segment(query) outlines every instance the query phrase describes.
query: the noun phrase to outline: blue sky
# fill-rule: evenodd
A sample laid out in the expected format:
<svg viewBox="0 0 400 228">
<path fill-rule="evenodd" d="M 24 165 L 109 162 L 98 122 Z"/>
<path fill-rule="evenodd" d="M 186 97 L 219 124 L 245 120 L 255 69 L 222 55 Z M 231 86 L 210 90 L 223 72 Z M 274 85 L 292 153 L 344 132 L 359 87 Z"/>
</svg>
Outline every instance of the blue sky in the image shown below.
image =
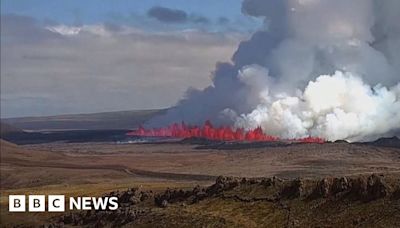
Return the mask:
<svg viewBox="0 0 400 228">
<path fill-rule="evenodd" d="M 213 30 L 225 30 L 228 25 L 222 26 L 216 24 L 219 18 L 227 18 L 230 22 L 229 28 L 244 31 L 252 31 L 260 25 L 260 21 L 241 14 L 241 0 L 170 0 L 166 1 L 158 0 L 148 0 L 144 1 L 140 0 L 67 0 L 36 0 L 32 1 L 20 0 L 1 0 L 1 14 L 15 14 L 33 17 L 42 21 L 47 20 L 69 25 L 78 24 L 92 24 L 106 22 L 133 25 L 149 29 L 160 28 L 156 23 L 151 23 L 146 14 L 151 7 L 158 6 L 182 10 L 190 14 L 206 17 L 212 22 L 207 25 L 202 25 L 202 28 Z M 168 29 L 177 27 L 184 28 L 198 27 L 190 23 L 185 25 L 169 25 Z M 161 28 L 165 29 L 165 26 Z"/>
<path fill-rule="evenodd" d="M 185 94 L 189 88 L 203 89 L 212 83 L 211 74 L 214 70 L 217 62 L 229 62 L 240 42 L 250 37 L 262 24 L 261 20 L 241 14 L 241 0 L 145 0 L 1 0 L 1 117 L 32 116 L 40 116 L 70 113 L 83 113 L 124 110 L 163 108 L 175 105 Z"/>
</svg>

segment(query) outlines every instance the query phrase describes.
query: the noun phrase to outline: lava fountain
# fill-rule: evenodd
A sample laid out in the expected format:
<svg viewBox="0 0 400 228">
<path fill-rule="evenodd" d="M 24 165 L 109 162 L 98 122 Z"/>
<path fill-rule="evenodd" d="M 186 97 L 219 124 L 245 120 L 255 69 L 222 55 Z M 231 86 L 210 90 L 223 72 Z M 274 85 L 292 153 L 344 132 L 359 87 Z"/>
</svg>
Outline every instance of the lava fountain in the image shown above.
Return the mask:
<svg viewBox="0 0 400 228">
<path fill-rule="evenodd" d="M 232 127 L 224 126 L 218 127 L 214 127 L 210 121 L 206 121 L 203 126 L 200 127 L 195 125 L 194 126 L 188 125 L 183 122 L 179 124 L 177 123 L 172 124 L 167 127 L 161 128 L 146 129 L 141 126 L 136 130 L 127 133 L 128 136 L 162 137 L 185 138 L 189 138 L 193 137 L 209 139 L 209 140 L 228 141 L 232 141 L 263 142 L 284 141 L 288 141 L 308 143 L 323 143 L 326 141 L 324 139 L 317 137 L 310 137 L 294 139 L 282 139 L 278 137 L 270 135 L 264 133 L 261 127 L 258 127 L 252 130 L 247 130 L 247 131 L 242 128 L 233 129 Z"/>
</svg>

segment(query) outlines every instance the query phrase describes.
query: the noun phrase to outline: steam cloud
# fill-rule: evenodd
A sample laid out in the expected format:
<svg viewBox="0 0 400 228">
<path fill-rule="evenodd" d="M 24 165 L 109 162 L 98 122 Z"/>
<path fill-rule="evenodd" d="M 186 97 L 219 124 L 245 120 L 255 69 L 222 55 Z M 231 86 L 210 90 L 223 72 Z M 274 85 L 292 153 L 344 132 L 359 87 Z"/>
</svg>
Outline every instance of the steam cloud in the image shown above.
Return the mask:
<svg viewBox="0 0 400 228">
<path fill-rule="evenodd" d="M 400 0 L 334 0 L 244 0 L 242 7 L 243 13 L 264 19 L 264 26 L 248 40 L 242 42 L 232 58 L 232 63 L 218 63 L 214 74 L 213 85 L 202 91 L 194 90 L 188 91 L 187 96 L 165 115 L 152 121 L 151 125 L 157 125 L 183 120 L 189 123 L 198 124 L 208 119 L 220 124 L 228 124 L 249 129 L 259 126 L 267 133 L 286 138 L 317 136 L 332 140 L 344 139 L 352 141 L 369 140 L 385 135 L 390 135 L 400 130 L 400 23 Z"/>
</svg>

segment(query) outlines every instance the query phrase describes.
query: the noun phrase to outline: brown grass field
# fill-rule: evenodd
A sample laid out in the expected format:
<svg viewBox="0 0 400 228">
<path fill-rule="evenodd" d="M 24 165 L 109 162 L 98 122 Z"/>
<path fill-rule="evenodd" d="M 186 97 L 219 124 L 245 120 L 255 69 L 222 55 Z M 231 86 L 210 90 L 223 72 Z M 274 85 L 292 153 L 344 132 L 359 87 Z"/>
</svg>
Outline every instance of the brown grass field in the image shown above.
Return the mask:
<svg viewBox="0 0 400 228">
<path fill-rule="evenodd" d="M 342 143 L 314 144 L 296 144 L 296 145 L 234 150 L 198 149 L 196 145 L 176 143 L 150 144 L 74 143 L 54 143 L 20 146 L 1 140 L 1 199 L 0 197 L 2 226 L 12 226 L 20 224 L 37 226 L 60 214 L 42 213 L 9 213 L 7 206 L 9 194 L 64 194 L 68 196 L 99 196 L 112 191 L 136 187 L 160 192 L 167 188 L 191 188 L 196 185 L 205 186 L 212 184 L 217 176 L 254 177 L 266 177 L 277 176 L 284 179 L 303 178 L 320 178 L 330 176 L 352 176 L 378 173 L 395 178 L 400 177 L 400 149 Z M 244 212 L 234 213 L 238 211 L 252 210 L 250 206 L 235 203 L 223 206 L 228 202 L 210 199 L 185 209 L 183 216 L 194 215 L 206 218 L 208 214 L 204 212 L 208 207 L 214 217 L 227 219 L 235 225 L 257 226 L 258 220 L 270 223 L 279 218 L 272 218 L 265 220 L 262 216 L 254 220 L 249 219 Z M 165 212 L 172 217 L 179 215 L 179 210 L 172 206 Z M 261 209 L 268 206 L 261 204 L 254 208 Z M 273 210 L 269 207 L 264 210 Z"/>
</svg>

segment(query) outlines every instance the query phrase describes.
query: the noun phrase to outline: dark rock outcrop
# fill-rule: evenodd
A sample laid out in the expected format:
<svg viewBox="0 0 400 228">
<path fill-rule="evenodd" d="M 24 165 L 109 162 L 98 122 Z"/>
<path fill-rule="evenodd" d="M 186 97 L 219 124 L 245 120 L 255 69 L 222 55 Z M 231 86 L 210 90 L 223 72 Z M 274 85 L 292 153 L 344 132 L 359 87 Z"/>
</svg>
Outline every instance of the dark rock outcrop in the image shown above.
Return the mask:
<svg viewBox="0 0 400 228">
<path fill-rule="evenodd" d="M 306 192 L 305 191 L 304 181 L 302 179 L 298 178 L 289 183 L 287 186 L 285 186 L 281 192 L 281 196 L 287 198 L 296 198 L 305 196 Z"/>
<path fill-rule="evenodd" d="M 212 185 L 206 189 L 206 193 L 209 195 L 214 195 L 224 191 L 232 189 L 240 185 L 241 182 L 240 182 L 238 178 L 230 177 L 219 176 L 216 180 L 215 184 Z M 243 178 L 242 181 L 243 183 Z"/>
<path fill-rule="evenodd" d="M 350 187 L 351 187 L 349 182 L 347 178 L 346 177 L 343 177 L 339 178 L 334 178 L 333 181 L 331 189 L 331 191 L 333 194 L 337 194 L 339 193 L 348 191 Z"/>
<path fill-rule="evenodd" d="M 240 185 L 240 182 L 238 178 L 219 176 L 214 184 L 205 189 L 200 188 L 200 186 L 196 186 L 193 190 L 177 190 L 167 189 L 164 193 L 156 195 L 154 199 L 155 204 L 161 207 L 164 201 L 169 203 L 173 203 L 180 202 L 188 200 L 192 203 L 197 202 L 205 198 L 217 195 L 225 191 L 230 190 Z"/>
<path fill-rule="evenodd" d="M 309 200 L 313 200 L 311 197 L 323 198 L 332 197 L 339 200 L 343 197 L 353 200 L 370 201 L 388 197 L 395 200 L 400 198 L 400 186 L 394 187 L 386 183 L 384 176 L 374 174 L 369 176 L 330 178 L 325 178 L 318 181 L 307 179 L 283 180 L 276 177 L 268 178 L 245 178 L 225 177 L 221 176 L 217 178 L 214 184 L 206 188 L 197 186 L 192 189 L 168 189 L 161 193 L 155 195 L 150 191 L 142 191 L 137 188 L 132 188 L 125 191 L 112 192 L 106 196 L 117 196 L 119 199 L 119 209 L 115 211 L 83 211 L 76 213 L 70 213 L 61 217 L 53 224 L 49 227 L 58 227 L 63 224 L 88 227 L 102 227 L 106 226 L 117 227 L 136 221 L 141 215 L 150 214 L 154 206 L 164 208 L 169 208 L 171 204 L 179 203 L 184 206 L 189 204 L 193 204 L 211 197 L 226 200 L 233 200 L 245 203 L 252 203 L 260 201 L 275 203 L 283 208 L 286 207 L 285 201 L 290 199 Z M 361 223 L 356 218 L 353 223 Z"/>
<path fill-rule="evenodd" d="M 319 181 L 317 186 L 314 192 L 315 192 L 317 196 L 328 197 L 331 193 L 331 186 L 332 184 L 330 179 L 325 178 L 320 181 Z"/>
<path fill-rule="evenodd" d="M 349 179 L 345 177 L 329 179 L 330 178 L 325 178 L 319 181 L 316 188 L 313 192 L 315 196 L 324 197 L 337 196 L 338 194 L 343 195 L 347 194 L 351 195 L 354 199 L 358 199 L 368 201 L 374 200 L 388 196 L 390 193 L 390 187 L 385 181 L 383 177 L 374 174 L 366 178 L 363 176 L 355 178 Z"/>
<path fill-rule="evenodd" d="M 152 191 L 142 191 L 138 188 L 131 188 L 126 191 L 122 191 L 112 192 L 105 196 L 110 196 L 108 197 L 114 196 L 118 197 L 118 202 L 120 206 L 129 205 L 135 205 L 152 197 L 153 197 L 153 195 Z"/>
<path fill-rule="evenodd" d="M 367 185 L 367 191 L 366 200 L 373 200 L 385 197 L 389 195 L 390 191 L 391 190 L 389 186 L 385 181 L 382 176 L 379 176 L 374 174 L 369 177 L 368 176 Z"/>
</svg>

